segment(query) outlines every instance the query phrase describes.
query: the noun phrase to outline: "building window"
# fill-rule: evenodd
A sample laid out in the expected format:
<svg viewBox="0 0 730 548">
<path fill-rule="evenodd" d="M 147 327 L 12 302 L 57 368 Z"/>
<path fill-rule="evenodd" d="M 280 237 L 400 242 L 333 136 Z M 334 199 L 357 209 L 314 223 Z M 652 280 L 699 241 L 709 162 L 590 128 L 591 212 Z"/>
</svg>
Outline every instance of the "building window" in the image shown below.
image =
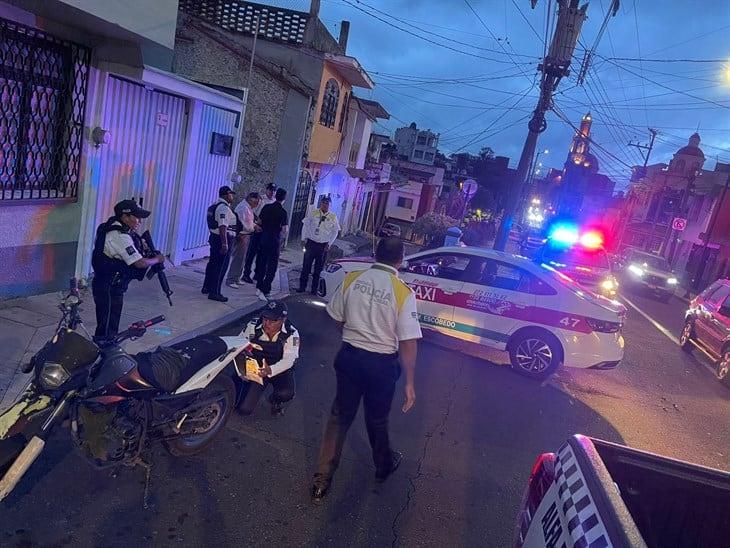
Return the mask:
<svg viewBox="0 0 730 548">
<path fill-rule="evenodd" d="M 351 97 L 351 93 L 346 93 L 343 101 L 341 115 L 340 114 L 339 132 L 343 134 L 343 128 L 346 132 L 346 125 L 348 121 L 349 117 L 349 106 Z"/>
<path fill-rule="evenodd" d="M 432 161 L 434 158 L 434 153 L 432 152 L 425 152 L 424 155 L 424 159 L 427 160 Z"/>
<path fill-rule="evenodd" d="M 421 150 L 415 150 L 413 155 L 415 159 L 416 158 L 421 159 L 423 158 L 423 151 Z"/>
<path fill-rule="evenodd" d="M 77 197 L 90 55 L 90 50 L 69 42 L 63 41 L 35 29 L 0 19 L 0 202 L 34 199 L 65 199 Z"/>
<path fill-rule="evenodd" d="M 434 147 L 434 139 L 433 137 L 428 139 L 428 146 L 430 147 Z"/>
<path fill-rule="evenodd" d="M 398 197 L 397 204 L 397 206 L 402 208 L 411 209 L 413 206 L 413 199 L 409 198 L 402 197 Z"/>
<path fill-rule="evenodd" d="M 424 145 L 424 147 L 427 143 L 427 141 L 426 136 L 422 135 L 420 136 L 418 136 L 417 143 L 419 145 Z"/>
<path fill-rule="evenodd" d="M 340 90 L 337 81 L 334 79 L 329 79 L 326 85 L 321 107 L 320 122 L 321 124 L 330 128 L 334 128 L 337 114 L 337 110 Z"/>
</svg>

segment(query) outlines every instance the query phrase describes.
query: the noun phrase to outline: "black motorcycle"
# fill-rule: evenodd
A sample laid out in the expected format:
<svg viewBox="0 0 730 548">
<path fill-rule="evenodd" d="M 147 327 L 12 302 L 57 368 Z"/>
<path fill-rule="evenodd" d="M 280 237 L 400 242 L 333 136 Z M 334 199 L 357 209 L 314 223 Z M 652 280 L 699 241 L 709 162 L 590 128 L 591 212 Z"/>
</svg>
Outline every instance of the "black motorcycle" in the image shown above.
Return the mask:
<svg viewBox="0 0 730 548">
<path fill-rule="evenodd" d="M 235 359 L 242 359 L 248 350 L 248 341 L 238 337 L 199 336 L 171 346 L 131 355 L 120 346 L 123 341 L 143 336 L 148 328 L 165 320 L 163 316 L 135 323 L 112 339 L 99 346 L 78 331 L 83 329 L 79 311 L 82 303 L 77 285 L 72 281 L 71 289 L 60 305 L 63 315 L 55 334 L 24 368 L 24 373 L 32 373 L 32 379 L 25 391 L 12 407 L 0 416 L 0 473 L 4 472 L 0 485 L 0 501 L 10 493 L 41 452 L 52 430 L 63 423 L 69 425 L 72 442 L 95 467 L 147 465 L 144 457 L 151 442 L 160 441 L 170 454 L 180 456 L 198 453 L 210 444 L 223 427 L 236 402 Z"/>
</svg>

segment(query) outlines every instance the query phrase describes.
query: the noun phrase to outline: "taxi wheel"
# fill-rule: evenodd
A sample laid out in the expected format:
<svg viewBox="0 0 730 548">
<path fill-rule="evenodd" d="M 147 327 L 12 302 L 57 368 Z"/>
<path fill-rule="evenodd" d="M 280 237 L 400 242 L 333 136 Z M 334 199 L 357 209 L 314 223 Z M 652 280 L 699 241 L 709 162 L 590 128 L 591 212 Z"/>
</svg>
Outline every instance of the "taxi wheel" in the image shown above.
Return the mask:
<svg viewBox="0 0 730 548">
<path fill-rule="evenodd" d="M 693 335 L 693 326 L 692 322 L 688 320 L 685 324 L 681 333 L 679 340 L 680 346 L 682 350 L 688 353 L 691 353 L 692 347 L 691 339 Z"/>
<path fill-rule="evenodd" d="M 530 329 L 517 334 L 516 338 L 508 344 L 512 369 L 518 373 L 536 379 L 545 379 L 554 373 L 563 360 L 563 353 L 562 348 L 558 340 L 548 332 L 537 329 Z"/>
<path fill-rule="evenodd" d="M 320 297 L 325 297 L 327 292 L 326 288 L 326 284 L 325 280 L 320 278 L 317 288 L 317 295 Z"/>
<path fill-rule="evenodd" d="M 718 361 L 717 366 L 716 375 L 719 380 L 724 383 L 730 386 L 730 347 L 726 347 L 723 351 L 722 356 Z"/>
</svg>

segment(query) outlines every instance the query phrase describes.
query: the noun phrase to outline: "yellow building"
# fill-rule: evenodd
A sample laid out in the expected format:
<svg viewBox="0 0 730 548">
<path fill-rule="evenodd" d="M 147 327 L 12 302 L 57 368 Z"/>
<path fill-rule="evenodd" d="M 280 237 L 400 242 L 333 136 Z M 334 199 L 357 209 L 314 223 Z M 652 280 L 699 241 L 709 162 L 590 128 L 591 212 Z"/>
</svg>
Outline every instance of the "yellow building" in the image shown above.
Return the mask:
<svg viewBox="0 0 730 548">
<path fill-rule="evenodd" d="M 374 84 L 368 75 L 355 58 L 343 55 L 325 54 L 325 58 L 311 137 L 308 150 L 308 163 L 313 164 L 338 164 L 343 134 L 347 125 L 347 114 L 353 86 L 372 89 Z"/>
</svg>

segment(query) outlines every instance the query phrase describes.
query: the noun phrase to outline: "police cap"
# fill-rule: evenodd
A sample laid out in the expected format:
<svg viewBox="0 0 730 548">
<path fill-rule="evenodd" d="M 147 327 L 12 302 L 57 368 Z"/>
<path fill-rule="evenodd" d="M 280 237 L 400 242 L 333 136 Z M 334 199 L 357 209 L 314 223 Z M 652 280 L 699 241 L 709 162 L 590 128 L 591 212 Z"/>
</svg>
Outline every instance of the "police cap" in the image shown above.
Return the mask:
<svg viewBox="0 0 730 548">
<path fill-rule="evenodd" d="M 230 193 L 236 194 L 235 193 L 230 187 L 226 185 L 219 188 L 219 197 L 223 197 Z"/>
<path fill-rule="evenodd" d="M 288 316 L 288 312 L 286 304 L 280 301 L 274 300 L 270 300 L 264 307 L 261 312 L 261 317 L 264 318 L 274 320 L 284 319 Z"/>
<path fill-rule="evenodd" d="M 129 214 L 142 219 L 150 216 L 152 212 L 142 209 L 133 199 L 129 199 L 121 201 L 114 206 L 114 214 L 119 217 L 124 214 Z"/>
</svg>

